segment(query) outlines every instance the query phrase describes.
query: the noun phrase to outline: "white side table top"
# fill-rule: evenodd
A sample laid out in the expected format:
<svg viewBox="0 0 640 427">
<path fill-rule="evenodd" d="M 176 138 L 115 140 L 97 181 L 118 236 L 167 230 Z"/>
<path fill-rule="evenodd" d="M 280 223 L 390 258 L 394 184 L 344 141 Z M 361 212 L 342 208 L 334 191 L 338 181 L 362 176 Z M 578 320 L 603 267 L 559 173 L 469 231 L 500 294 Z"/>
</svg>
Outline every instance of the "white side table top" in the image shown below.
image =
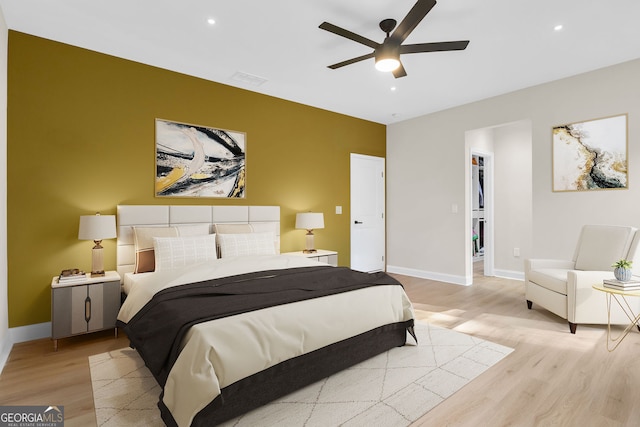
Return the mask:
<svg viewBox="0 0 640 427">
<path fill-rule="evenodd" d="M 76 281 L 74 280 L 68 283 L 58 283 L 58 277 L 60 276 L 55 276 L 52 278 L 51 287 L 56 288 L 81 285 L 86 285 L 96 283 L 118 281 L 121 279 L 119 274 L 115 271 L 106 271 L 104 276 L 91 277 L 91 273 L 87 273 L 86 279 Z"/>
<path fill-rule="evenodd" d="M 291 255 L 298 256 L 313 257 L 324 256 L 335 255 L 339 254 L 335 251 L 319 249 L 317 249 L 316 252 L 310 253 L 304 253 L 303 251 L 299 251 L 291 252 L 281 253 L 281 255 Z"/>
</svg>

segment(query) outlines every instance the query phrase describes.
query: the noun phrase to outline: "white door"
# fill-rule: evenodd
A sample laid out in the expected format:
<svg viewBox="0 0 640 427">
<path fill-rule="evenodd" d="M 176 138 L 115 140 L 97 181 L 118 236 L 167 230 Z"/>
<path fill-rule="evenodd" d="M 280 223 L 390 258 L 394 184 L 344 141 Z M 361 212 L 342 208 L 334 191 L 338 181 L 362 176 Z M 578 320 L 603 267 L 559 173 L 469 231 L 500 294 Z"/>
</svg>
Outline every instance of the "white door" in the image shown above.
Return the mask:
<svg viewBox="0 0 640 427">
<path fill-rule="evenodd" d="M 351 263 L 351 268 L 355 270 L 369 272 L 385 270 L 385 181 L 384 173 L 385 165 L 385 158 L 362 155 L 352 153 L 350 162 L 351 170 L 350 174 L 351 190 L 350 202 L 351 222 L 351 249 L 350 253 Z"/>
</svg>

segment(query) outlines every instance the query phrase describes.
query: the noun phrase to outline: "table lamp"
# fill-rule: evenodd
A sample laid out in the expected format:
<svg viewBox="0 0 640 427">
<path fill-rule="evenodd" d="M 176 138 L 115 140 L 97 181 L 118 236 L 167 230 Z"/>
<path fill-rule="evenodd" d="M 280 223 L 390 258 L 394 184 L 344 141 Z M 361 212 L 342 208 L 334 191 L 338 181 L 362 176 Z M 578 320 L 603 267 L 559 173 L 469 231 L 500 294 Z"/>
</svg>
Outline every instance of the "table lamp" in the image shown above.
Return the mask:
<svg viewBox="0 0 640 427">
<path fill-rule="evenodd" d="M 295 229 L 307 229 L 306 240 L 306 247 L 303 251 L 303 253 L 313 253 L 317 252 L 314 246 L 314 238 L 313 229 L 320 229 L 324 228 L 324 222 L 323 213 L 306 212 L 304 213 L 296 213 L 296 220 Z"/>
<path fill-rule="evenodd" d="M 104 276 L 103 248 L 100 243 L 104 239 L 117 238 L 115 215 L 101 215 L 98 213 L 95 215 L 84 215 L 80 217 L 78 239 L 83 240 L 93 240 L 95 244 L 92 250 L 92 266 L 91 277 L 97 277 Z"/>
</svg>

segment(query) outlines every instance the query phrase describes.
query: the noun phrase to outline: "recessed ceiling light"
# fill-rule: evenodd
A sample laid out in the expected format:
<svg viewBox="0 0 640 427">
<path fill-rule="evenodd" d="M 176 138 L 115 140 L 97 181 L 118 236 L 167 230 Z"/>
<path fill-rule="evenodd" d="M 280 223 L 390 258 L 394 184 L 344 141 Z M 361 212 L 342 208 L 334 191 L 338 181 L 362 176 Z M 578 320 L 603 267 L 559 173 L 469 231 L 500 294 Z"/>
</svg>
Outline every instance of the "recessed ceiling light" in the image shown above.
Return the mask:
<svg viewBox="0 0 640 427">
<path fill-rule="evenodd" d="M 563 29 L 563 25 L 561 24 L 559 24 L 554 27 L 554 31 L 561 31 Z"/>
<path fill-rule="evenodd" d="M 396 87 L 394 86 L 389 89 L 393 92 L 396 91 Z"/>
<path fill-rule="evenodd" d="M 208 17 L 207 22 L 210 25 L 214 25 L 215 23 L 215 19 L 213 18 L 209 18 Z"/>
</svg>

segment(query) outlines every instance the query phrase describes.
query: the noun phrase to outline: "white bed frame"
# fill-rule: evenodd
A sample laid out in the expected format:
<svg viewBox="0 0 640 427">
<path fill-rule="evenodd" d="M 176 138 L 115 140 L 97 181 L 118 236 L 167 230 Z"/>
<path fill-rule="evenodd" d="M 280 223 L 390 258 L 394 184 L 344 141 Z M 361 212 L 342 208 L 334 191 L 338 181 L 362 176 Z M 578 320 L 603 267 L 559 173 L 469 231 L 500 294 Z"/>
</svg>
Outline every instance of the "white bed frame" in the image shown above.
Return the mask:
<svg viewBox="0 0 640 427">
<path fill-rule="evenodd" d="M 280 253 L 280 206 L 212 206 L 162 205 L 117 205 L 117 224 L 118 228 L 117 243 L 117 271 L 123 279 L 126 273 L 134 272 L 135 260 L 134 239 L 133 228 L 137 226 L 154 227 L 162 227 L 186 225 L 209 224 L 210 233 L 214 232 L 214 224 L 251 224 L 255 231 L 274 231 L 276 235 L 276 252 Z"/>
</svg>

